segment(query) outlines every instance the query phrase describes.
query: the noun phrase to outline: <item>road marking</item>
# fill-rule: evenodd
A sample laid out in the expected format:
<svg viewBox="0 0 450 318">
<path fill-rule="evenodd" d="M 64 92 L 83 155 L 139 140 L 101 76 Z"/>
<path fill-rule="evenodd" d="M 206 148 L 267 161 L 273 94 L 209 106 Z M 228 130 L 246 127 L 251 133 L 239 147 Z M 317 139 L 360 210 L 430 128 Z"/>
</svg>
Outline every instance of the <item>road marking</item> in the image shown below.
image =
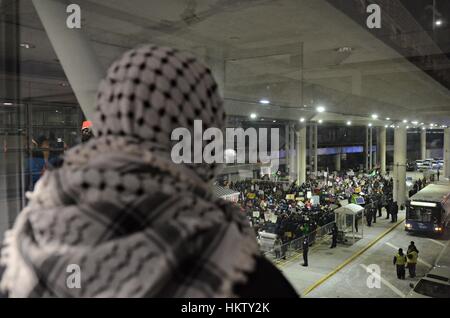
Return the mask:
<svg viewBox="0 0 450 318">
<path fill-rule="evenodd" d="M 437 244 L 443 247 L 445 247 L 445 244 L 436 240 L 432 239 L 427 239 L 430 240 L 432 242 Z"/>
<path fill-rule="evenodd" d="M 404 298 L 406 295 L 394 286 L 388 281 L 382 277 L 382 276 L 377 273 L 372 273 L 370 274 L 376 277 L 375 278 L 379 279 L 382 283 L 388 287 L 395 293 L 401 297 Z M 364 268 L 367 272 L 367 266 L 363 264 L 360 264 L 360 266 Z"/>
<path fill-rule="evenodd" d="M 418 262 L 419 262 L 425 265 L 430 268 L 433 267 L 432 265 L 425 261 L 420 258 L 418 258 Z M 394 245 L 389 242 L 385 242 L 385 244 L 389 246 L 398 251 L 399 247 L 398 247 Z"/>
<path fill-rule="evenodd" d="M 370 243 L 359 251 L 354 254 L 325 276 L 323 277 L 315 283 L 308 287 L 303 293 L 304 297 L 306 295 L 319 286 L 335 274 L 354 260 L 361 255 L 375 244 L 385 236 L 396 228 L 396 227 L 404 222 L 405 218 L 403 218 L 403 219 L 399 221 L 394 225 L 390 228 L 381 234 L 375 239 Z"/>
</svg>

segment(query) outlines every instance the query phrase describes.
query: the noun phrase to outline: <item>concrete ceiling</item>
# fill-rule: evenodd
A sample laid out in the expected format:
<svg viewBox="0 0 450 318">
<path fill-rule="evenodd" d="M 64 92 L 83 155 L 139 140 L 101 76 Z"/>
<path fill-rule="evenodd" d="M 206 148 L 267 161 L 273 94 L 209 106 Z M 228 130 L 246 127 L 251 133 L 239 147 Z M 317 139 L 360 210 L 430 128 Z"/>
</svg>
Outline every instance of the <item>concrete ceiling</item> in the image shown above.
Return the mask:
<svg viewBox="0 0 450 318">
<path fill-rule="evenodd" d="M 183 0 L 161 1 L 131 0 L 79 0 L 83 16 L 83 30 L 88 37 L 104 69 L 126 49 L 148 42 L 173 46 L 193 52 L 210 65 L 223 87 L 228 115 L 248 116 L 252 111 L 265 118 L 296 120 L 301 117 L 313 120 L 321 119 L 336 122 L 351 119 L 354 123 L 367 124 L 372 113 L 398 120 L 406 119 L 450 125 L 450 92 L 364 28 L 324 0 Z M 66 79 L 40 21 L 30 1 L 21 1 L 21 41 L 35 44 L 35 48 L 22 51 L 22 93 L 26 99 L 57 102 L 77 102 L 70 88 L 61 85 Z M 420 43 L 434 54 L 440 53 L 430 40 L 420 32 Z M 328 113 L 318 115 L 314 110 L 319 103 L 326 107 Z M 262 105 L 257 102 L 262 98 L 270 99 L 271 105 Z M 341 47 L 351 47 L 353 51 L 341 53 L 336 50 Z M 386 123 L 378 119 L 373 125 Z M 2 75 L 9 80 L 15 79 Z"/>
</svg>

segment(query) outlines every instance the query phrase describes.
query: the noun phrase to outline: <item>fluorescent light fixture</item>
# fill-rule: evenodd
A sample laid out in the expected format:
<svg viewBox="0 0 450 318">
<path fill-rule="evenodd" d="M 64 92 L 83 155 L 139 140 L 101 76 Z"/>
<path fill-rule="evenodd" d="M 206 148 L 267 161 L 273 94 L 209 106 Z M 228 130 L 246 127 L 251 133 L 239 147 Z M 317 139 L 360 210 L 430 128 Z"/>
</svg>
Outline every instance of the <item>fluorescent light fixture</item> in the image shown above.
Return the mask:
<svg viewBox="0 0 450 318">
<path fill-rule="evenodd" d="M 423 126 L 422 130 L 426 130 L 425 126 L 424 128 Z"/>
<path fill-rule="evenodd" d="M 410 205 L 416 206 L 431 207 L 436 207 L 437 205 L 436 203 L 428 202 L 412 201 L 411 200 Z"/>
<path fill-rule="evenodd" d="M 443 23 L 444 22 L 440 19 L 439 19 L 435 21 L 435 25 L 437 26 L 441 26 Z"/>
<path fill-rule="evenodd" d="M 22 42 L 24 43 L 20 43 L 19 45 L 21 48 L 30 49 L 35 48 L 35 45 L 30 43 Z"/>
<path fill-rule="evenodd" d="M 405 119 L 404 118 L 403 123 L 407 123 L 409 121 Z"/>
<path fill-rule="evenodd" d="M 372 119 L 378 119 L 378 115 L 377 114 L 373 114 L 371 115 Z"/>
<path fill-rule="evenodd" d="M 384 119 L 389 120 L 390 120 L 390 117 L 388 117 Z"/>
<path fill-rule="evenodd" d="M 322 124 L 323 122 L 323 120 L 321 119 L 317 121 L 319 122 L 317 123 Z"/>
<path fill-rule="evenodd" d="M 420 125 L 424 125 L 423 121 L 422 123 L 421 121 Z"/>
<path fill-rule="evenodd" d="M 256 119 L 257 117 L 258 116 L 254 113 L 251 113 L 250 116 L 251 119 Z"/>
<path fill-rule="evenodd" d="M 14 104 L 10 102 L 3 102 L 3 105 L 6 106 L 11 106 Z"/>
<path fill-rule="evenodd" d="M 266 99 L 262 99 L 258 102 L 261 104 L 270 104 L 270 101 Z"/>
<path fill-rule="evenodd" d="M 406 129 L 409 129 L 411 127 L 407 126 L 406 125 Z"/>
<path fill-rule="evenodd" d="M 435 125 L 432 123 L 430 123 L 430 126 L 433 127 Z"/>
<path fill-rule="evenodd" d="M 302 116 L 300 119 L 300 122 L 304 122 L 305 120 L 304 116 L 303 118 Z"/>
<path fill-rule="evenodd" d="M 368 126 L 371 127 L 372 127 L 372 123 L 369 123 Z"/>
<path fill-rule="evenodd" d="M 321 113 L 325 111 L 325 107 L 323 106 L 318 106 L 316 109 L 317 112 Z"/>
<path fill-rule="evenodd" d="M 353 123 L 351 121 L 347 121 L 347 123 L 345 123 L 349 126 Z"/>
<path fill-rule="evenodd" d="M 413 126 L 414 125 L 418 125 L 418 121 L 412 121 Z"/>
<path fill-rule="evenodd" d="M 388 128 L 388 125 L 383 126 L 386 128 Z"/>
<path fill-rule="evenodd" d="M 276 123 L 276 120 L 273 120 L 273 123 Z"/>
</svg>

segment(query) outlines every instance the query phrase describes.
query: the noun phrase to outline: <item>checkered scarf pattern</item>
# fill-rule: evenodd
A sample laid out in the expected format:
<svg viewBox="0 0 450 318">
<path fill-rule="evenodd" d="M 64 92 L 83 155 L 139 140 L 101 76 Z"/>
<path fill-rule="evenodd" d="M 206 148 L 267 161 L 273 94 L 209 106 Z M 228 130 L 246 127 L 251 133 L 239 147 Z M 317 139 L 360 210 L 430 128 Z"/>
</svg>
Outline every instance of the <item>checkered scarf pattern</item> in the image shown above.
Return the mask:
<svg viewBox="0 0 450 318">
<path fill-rule="evenodd" d="M 97 109 L 93 121 L 95 138 L 68 151 L 61 168 L 46 172 L 37 184 L 34 192 L 27 194 L 29 202 L 5 237 L 1 260 L 6 267 L 0 287 L 12 297 L 233 297 L 233 287 L 238 283 L 245 283 L 247 274 L 254 269 L 258 247 L 252 230 L 244 215 L 231 204 L 213 197 L 208 183 L 217 175 L 219 166 L 203 164 L 174 164 L 169 156 L 173 142 L 170 137 L 174 128 L 185 127 L 194 134 L 193 121 L 200 118 L 206 127 L 223 128 L 225 116 L 217 87 L 209 69 L 192 57 L 170 48 L 147 45 L 128 52 L 110 67 L 106 79 L 101 83 L 97 99 Z M 75 277 L 69 269 L 72 263 L 80 268 L 80 288 L 75 288 L 67 282 Z"/>
</svg>

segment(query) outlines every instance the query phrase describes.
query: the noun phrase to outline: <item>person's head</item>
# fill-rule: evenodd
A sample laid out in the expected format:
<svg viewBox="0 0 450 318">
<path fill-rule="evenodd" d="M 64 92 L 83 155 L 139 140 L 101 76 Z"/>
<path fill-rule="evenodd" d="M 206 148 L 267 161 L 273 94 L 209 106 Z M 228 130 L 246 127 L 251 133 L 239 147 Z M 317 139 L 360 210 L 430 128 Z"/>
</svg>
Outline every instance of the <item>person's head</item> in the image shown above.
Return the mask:
<svg viewBox="0 0 450 318">
<path fill-rule="evenodd" d="M 37 142 L 37 146 L 38 148 L 42 148 L 44 149 L 49 148 L 49 139 L 44 135 L 42 135 L 38 137 L 36 141 Z"/>
<path fill-rule="evenodd" d="M 92 126 L 92 122 L 90 121 L 83 121 L 81 131 L 81 140 L 83 143 L 88 141 L 93 137 Z"/>
<path fill-rule="evenodd" d="M 403 253 L 403 249 L 401 248 L 399 248 L 398 252 L 401 256 Z"/>
<path fill-rule="evenodd" d="M 190 55 L 182 53 L 175 49 L 153 45 L 145 45 L 139 48 L 128 51 L 118 60 L 112 64 L 100 86 L 97 98 L 97 110 L 93 119 L 93 133 L 99 138 L 112 136 L 135 141 L 155 152 L 173 159 L 173 155 L 180 156 L 180 149 L 172 151 L 173 146 L 182 142 L 186 145 L 185 134 L 189 133 L 189 145 L 182 151 L 191 150 L 191 154 L 187 159 L 193 162 L 194 153 L 199 154 L 199 150 L 193 146 L 198 142 L 203 143 L 201 152 L 207 143 L 203 139 L 203 131 L 213 127 L 223 131 L 225 124 L 225 115 L 222 99 L 219 94 L 217 85 L 209 68 Z M 182 163 L 196 172 L 201 179 L 208 182 L 215 177 L 221 165 L 216 163 L 188 163 Z M 186 158 L 183 152 L 182 158 Z"/>
<path fill-rule="evenodd" d="M 415 242 L 413 241 L 411 241 L 410 244 L 411 246 L 415 246 Z"/>
</svg>

